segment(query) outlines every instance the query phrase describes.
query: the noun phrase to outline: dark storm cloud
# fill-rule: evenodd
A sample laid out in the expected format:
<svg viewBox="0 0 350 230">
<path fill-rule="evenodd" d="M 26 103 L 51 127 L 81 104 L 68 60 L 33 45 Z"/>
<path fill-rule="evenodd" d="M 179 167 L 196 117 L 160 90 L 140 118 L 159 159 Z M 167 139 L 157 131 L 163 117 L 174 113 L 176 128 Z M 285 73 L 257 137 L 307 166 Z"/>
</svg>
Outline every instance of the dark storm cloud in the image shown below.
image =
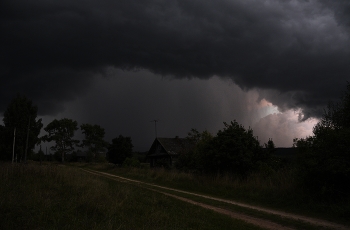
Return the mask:
<svg viewBox="0 0 350 230">
<path fill-rule="evenodd" d="M 150 0 L 50 1 L 4 0 L 1 4 L 1 84 L 0 88 L 1 100 L 1 110 L 12 92 L 23 92 L 31 96 L 39 105 L 51 105 L 43 113 L 53 113 L 59 109 L 62 102 L 73 99 L 77 95 L 88 85 L 92 75 L 98 73 L 103 74 L 106 67 L 111 66 L 124 69 L 147 69 L 154 73 L 176 77 L 189 77 L 208 78 L 214 75 L 231 78 L 243 89 L 255 88 L 273 90 L 263 96 L 281 108 L 303 108 L 306 117 L 318 115 L 322 107 L 330 100 L 336 99 L 349 77 L 350 70 L 349 27 L 349 3 L 345 1 L 334 1 L 276 0 L 265 1 L 255 0 L 181 0 Z"/>
<path fill-rule="evenodd" d="M 349 30 L 350 24 L 350 2 L 347 0 L 339 0 L 335 1 L 325 0 L 321 0 L 321 1 L 325 6 L 330 7 L 332 8 L 335 13 L 335 17 L 337 20 L 337 21 L 339 24 L 347 26 Z"/>
</svg>

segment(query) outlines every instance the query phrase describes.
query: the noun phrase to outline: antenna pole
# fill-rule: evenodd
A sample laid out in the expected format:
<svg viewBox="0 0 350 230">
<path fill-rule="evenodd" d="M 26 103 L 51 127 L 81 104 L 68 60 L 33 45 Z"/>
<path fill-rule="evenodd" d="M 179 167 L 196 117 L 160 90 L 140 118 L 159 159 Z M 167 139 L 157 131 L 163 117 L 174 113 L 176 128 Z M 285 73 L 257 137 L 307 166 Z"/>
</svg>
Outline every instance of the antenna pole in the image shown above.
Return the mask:
<svg viewBox="0 0 350 230">
<path fill-rule="evenodd" d="M 157 128 L 156 123 L 157 125 L 158 120 L 153 120 L 150 122 L 155 122 L 155 136 L 157 139 Z"/>
</svg>

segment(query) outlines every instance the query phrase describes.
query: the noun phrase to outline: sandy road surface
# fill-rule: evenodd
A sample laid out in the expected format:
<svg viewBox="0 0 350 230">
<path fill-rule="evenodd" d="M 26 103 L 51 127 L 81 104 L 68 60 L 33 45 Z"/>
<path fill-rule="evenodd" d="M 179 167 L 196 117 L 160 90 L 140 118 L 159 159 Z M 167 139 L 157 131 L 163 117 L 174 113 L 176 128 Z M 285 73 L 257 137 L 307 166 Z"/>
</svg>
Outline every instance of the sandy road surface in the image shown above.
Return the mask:
<svg viewBox="0 0 350 230">
<path fill-rule="evenodd" d="M 278 215 L 279 216 L 285 218 L 302 221 L 316 226 L 320 226 L 329 228 L 333 229 L 346 230 L 350 230 L 350 227 L 345 226 L 327 221 L 319 219 L 288 213 L 246 204 L 229 200 L 194 193 L 181 190 L 174 189 L 131 179 L 93 170 L 88 170 L 82 169 L 83 171 L 97 175 L 112 178 L 119 181 L 148 186 L 149 187 L 144 187 L 155 192 L 161 193 L 168 196 L 208 209 L 212 210 L 219 213 L 227 215 L 233 218 L 242 220 L 246 222 L 263 228 L 275 230 L 290 230 L 294 228 L 292 228 L 281 225 L 268 220 L 263 219 L 254 217 L 244 214 L 237 212 L 235 212 L 221 208 L 194 201 L 190 199 L 175 195 L 159 190 L 160 189 L 178 192 L 179 193 L 187 194 L 208 199 L 222 202 L 242 207 L 251 209 L 270 214 Z"/>
</svg>

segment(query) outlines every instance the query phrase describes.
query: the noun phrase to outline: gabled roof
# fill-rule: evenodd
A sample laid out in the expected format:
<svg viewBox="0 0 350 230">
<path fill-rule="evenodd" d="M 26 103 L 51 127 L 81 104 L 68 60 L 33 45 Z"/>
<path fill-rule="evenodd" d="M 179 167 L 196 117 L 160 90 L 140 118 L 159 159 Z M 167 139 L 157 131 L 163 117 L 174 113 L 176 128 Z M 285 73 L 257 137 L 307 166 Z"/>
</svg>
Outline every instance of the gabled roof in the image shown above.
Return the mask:
<svg viewBox="0 0 350 230">
<path fill-rule="evenodd" d="M 160 143 L 164 148 L 170 155 L 175 155 L 180 153 L 180 152 L 190 148 L 194 144 L 191 144 L 190 140 L 189 140 L 186 138 L 181 138 L 175 137 L 177 138 L 157 138 Z"/>
<path fill-rule="evenodd" d="M 178 155 L 178 154 L 191 148 L 193 145 L 189 139 L 185 138 L 180 138 L 176 137 L 174 138 L 156 138 L 153 143 L 148 153 L 148 156 L 165 155 Z M 166 152 L 160 153 L 155 153 L 155 145 L 158 143 L 162 146 L 165 151 Z"/>
</svg>

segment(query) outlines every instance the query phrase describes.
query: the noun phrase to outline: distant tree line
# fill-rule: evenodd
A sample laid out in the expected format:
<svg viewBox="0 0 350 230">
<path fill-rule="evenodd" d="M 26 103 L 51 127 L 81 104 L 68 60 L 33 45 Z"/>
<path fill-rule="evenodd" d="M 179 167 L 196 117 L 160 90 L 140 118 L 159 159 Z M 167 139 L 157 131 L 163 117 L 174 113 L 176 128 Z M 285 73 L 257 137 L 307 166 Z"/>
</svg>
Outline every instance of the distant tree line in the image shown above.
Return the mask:
<svg viewBox="0 0 350 230">
<path fill-rule="evenodd" d="M 39 138 L 40 131 L 43 127 L 42 120 L 37 118 L 38 108 L 33 104 L 31 100 L 26 97 L 18 94 L 10 103 L 4 113 L 3 119 L 4 125 L 0 125 L 0 161 L 6 161 L 25 162 L 29 159 L 40 160 L 57 160 L 64 162 L 68 154 L 70 161 L 77 160 L 79 153 L 81 156 L 81 150 L 76 151 L 77 146 L 85 151 L 85 160 L 90 161 L 100 161 L 107 160 L 116 164 L 122 164 L 126 158 L 131 157 L 133 147 L 131 138 L 120 135 L 109 143 L 104 140 L 105 132 L 104 128 L 100 127 L 99 125 L 85 124 L 80 125 L 80 129 L 84 135 L 84 139 L 81 142 L 73 137 L 78 129 L 78 122 L 72 119 L 64 118 L 59 120 L 55 119 L 44 128 L 47 134 Z M 54 152 L 53 156 L 46 156 L 40 147 L 39 153 L 34 153 L 35 145 L 39 145 L 43 142 L 52 142 L 53 144 L 50 149 Z"/>
</svg>

